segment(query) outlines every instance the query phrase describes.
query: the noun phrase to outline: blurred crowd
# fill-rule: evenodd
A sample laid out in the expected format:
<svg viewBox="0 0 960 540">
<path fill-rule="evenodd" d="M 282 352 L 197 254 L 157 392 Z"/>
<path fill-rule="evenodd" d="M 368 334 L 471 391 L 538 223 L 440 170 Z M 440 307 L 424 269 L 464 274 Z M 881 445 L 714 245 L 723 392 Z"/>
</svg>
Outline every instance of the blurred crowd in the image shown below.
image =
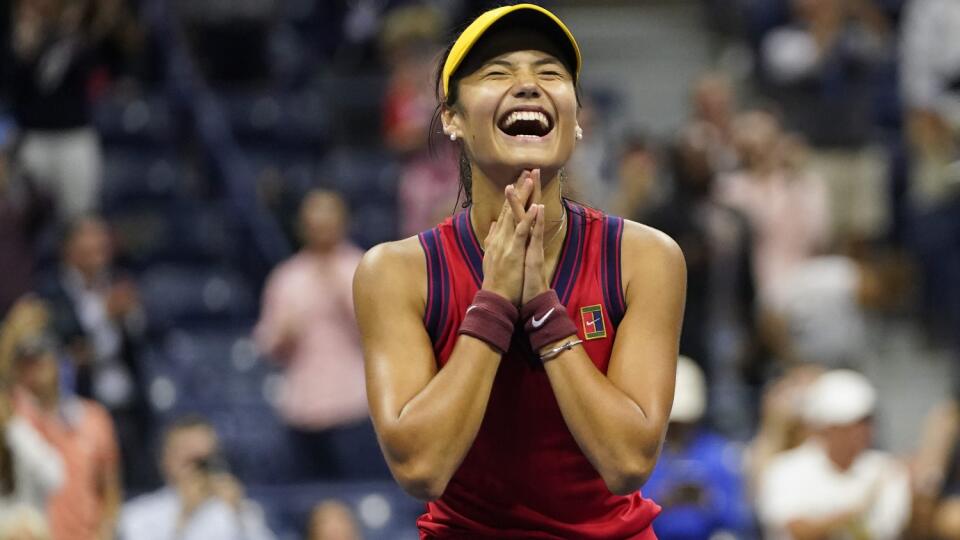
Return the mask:
<svg viewBox="0 0 960 540">
<path fill-rule="evenodd" d="M 418 508 L 393 487 L 367 413 L 362 358 L 352 309 L 351 277 L 364 247 L 424 231 L 462 207 L 457 157 L 434 127 L 436 59 L 455 29 L 493 2 L 254 0 L 231 2 L 128 0 L 13 0 L 0 16 L 0 389 L 0 540 L 359 538 L 408 538 Z M 960 392 L 929 411 L 921 436 L 907 455 L 882 449 L 873 435 L 884 398 L 871 378 L 877 332 L 895 325 L 916 327 L 926 337 L 917 355 L 944 350 L 960 361 L 960 4 L 949 0 L 701 0 L 704 33 L 751 59 L 745 72 L 711 68 L 685 88 L 688 115 L 670 133 L 652 133 L 639 118 L 614 123 L 617 88 L 582 83 L 584 136 L 564 177 L 566 196 L 665 231 L 681 244 L 688 266 L 688 289 L 674 407 L 661 459 L 643 492 L 665 507 L 654 528 L 663 539 L 960 539 Z M 576 14 L 577 1 L 556 2 Z"/>
</svg>

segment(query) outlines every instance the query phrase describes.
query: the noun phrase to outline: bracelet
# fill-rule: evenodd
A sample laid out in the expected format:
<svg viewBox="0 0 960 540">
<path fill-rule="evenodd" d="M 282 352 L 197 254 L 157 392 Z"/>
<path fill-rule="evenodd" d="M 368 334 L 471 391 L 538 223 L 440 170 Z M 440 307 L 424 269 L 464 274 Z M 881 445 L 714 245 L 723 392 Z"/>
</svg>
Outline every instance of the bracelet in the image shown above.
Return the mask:
<svg viewBox="0 0 960 540">
<path fill-rule="evenodd" d="M 583 343 L 583 340 L 579 339 L 575 339 L 567 342 L 548 351 L 540 356 L 540 361 L 545 362 L 557 356 L 561 353 L 570 350 L 575 346 Z"/>
</svg>

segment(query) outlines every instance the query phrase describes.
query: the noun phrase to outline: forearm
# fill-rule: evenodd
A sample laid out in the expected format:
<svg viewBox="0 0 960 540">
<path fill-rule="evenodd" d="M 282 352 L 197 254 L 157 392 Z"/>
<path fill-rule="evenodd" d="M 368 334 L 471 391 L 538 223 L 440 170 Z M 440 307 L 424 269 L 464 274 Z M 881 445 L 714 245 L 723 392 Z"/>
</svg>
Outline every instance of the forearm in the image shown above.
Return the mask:
<svg viewBox="0 0 960 540">
<path fill-rule="evenodd" d="M 614 493 L 625 494 L 638 489 L 646 479 L 654 466 L 664 434 L 661 424 L 651 419 L 639 405 L 598 370 L 582 347 L 575 347 L 544 363 L 545 368 L 565 422 L 581 449 Z"/>
<path fill-rule="evenodd" d="M 393 470 L 408 491 L 419 497 L 429 499 L 439 497 L 472 445 L 482 422 L 501 357 L 500 353 L 484 342 L 469 336 L 461 335 L 448 361 L 421 391 L 403 406 L 389 424 L 378 426 Z"/>
</svg>

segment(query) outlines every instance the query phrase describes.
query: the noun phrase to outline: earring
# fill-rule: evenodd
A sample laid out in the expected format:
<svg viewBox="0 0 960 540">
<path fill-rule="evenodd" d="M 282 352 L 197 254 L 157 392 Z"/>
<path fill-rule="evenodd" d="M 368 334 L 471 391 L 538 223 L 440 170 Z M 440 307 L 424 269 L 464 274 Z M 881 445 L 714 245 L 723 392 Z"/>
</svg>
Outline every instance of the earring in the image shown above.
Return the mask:
<svg viewBox="0 0 960 540">
<path fill-rule="evenodd" d="M 457 137 L 458 136 L 454 133 L 450 133 L 449 136 L 450 140 L 452 141 L 456 141 Z"/>
<path fill-rule="evenodd" d="M 583 131 L 581 127 L 577 126 L 575 130 L 575 136 L 577 140 L 582 140 L 583 138 Z"/>
</svg>

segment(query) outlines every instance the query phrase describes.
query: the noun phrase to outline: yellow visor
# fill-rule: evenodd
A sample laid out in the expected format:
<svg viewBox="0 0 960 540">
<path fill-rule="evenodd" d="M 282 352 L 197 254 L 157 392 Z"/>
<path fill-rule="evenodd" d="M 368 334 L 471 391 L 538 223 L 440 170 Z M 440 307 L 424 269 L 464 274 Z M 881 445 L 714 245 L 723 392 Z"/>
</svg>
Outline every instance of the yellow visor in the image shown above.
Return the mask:
<svg viewBox="0 0 960 540">
<path fill-rule="evenodd" d="M 573 77 L 575 83 L 579 74 L 581 63 L 581 54 L 576 40 L 565 24 L 556 16 L 545 8 L 533 4 L 525 3 L 496 8 L 485 12 L 475 19 L 458 37 L 444 63 L 442 74 L 442 81 L 444 100 L 449 94 L 449 84 L 451 78 L 474 46 L 487 31 L 496 23 L 508 15 L 522 10 L 541 14 L 544 23 L 556 25 L 569 40 L 568 44 L 575 61 Z"/>
</svg>

